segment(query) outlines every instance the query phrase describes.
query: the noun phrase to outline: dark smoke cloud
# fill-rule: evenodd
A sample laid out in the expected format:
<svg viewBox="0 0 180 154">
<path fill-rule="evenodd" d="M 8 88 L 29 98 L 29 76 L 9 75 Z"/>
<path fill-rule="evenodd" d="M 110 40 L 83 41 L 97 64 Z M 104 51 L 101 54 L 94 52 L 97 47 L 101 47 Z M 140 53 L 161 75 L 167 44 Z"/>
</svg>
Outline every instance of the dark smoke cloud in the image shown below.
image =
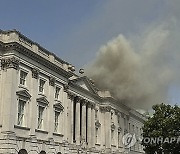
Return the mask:
<svg viewBox="0 0 180 154">
<path fill-rule="evenodd" d="M 134 36 L 127 39 L 125 36 L 121 35 L 109 41 L 106 45 L 102 46 L 98 52 L 96 59 L 86 69 L 87 75 L 93 79 L 98 87 L 103 90 L 109 90 L 114 97 L 120 100 L 125 100 L 126 104 L 134 107 L 140 109 L 148 109 L 154 104 L 160 103 L 168 101 L 168 90 L 172 83 L 176 80 L 179 75 L 177 67 L 174 67 L 175 64 L 179 65 L 179 59 L 175 56 L 179 54 L 177 54 L 177 49 L 174 49 L 170 43 L 175 42 L 172 40 L 178 40 L 174 36 L 178 34 L 172 28 L 171 24 L 175 24 L 173 20 L 168 22 L 157 25 L 153 25 L 149 27 L 142 33 L 138 36 Z"/>
</svg>

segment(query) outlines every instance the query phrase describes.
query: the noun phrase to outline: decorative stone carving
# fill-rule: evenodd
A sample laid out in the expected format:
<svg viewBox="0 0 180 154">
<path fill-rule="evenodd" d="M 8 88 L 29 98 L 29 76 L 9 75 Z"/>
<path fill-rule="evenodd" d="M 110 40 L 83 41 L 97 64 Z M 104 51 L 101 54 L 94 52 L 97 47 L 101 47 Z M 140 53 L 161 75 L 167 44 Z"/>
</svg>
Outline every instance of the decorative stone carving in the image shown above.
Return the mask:
<svg viewBox="0 0 180 154">
<path fill-rule="evenodd" d="M 116 108 L 115 110 L 115 114 L 118 115 L 119 115 L 119 112 Z"/>
<path fill-rule="evenodd" d="M 85 99 L 84 98 L 81 102 L 82 106 L 89 104 L 87 103 L 89 102 Z"/>
<path fill-rule="evenodd" d="M 46 106 L 50 103 L 49 102 L 46 98 L 47 97 L 39 97 L 41 98 L 37 98 L 36 100 L 38 103 L 40 105 L 45 107 Z"/>
<path fill-rule="evenodd" d="M 40 72 L 38 69 L 34 68 L 32 70 L 32 78 L 38 79 L 39 75 L 39 71 Z"/>
<path fill-rule="evenodd" d="M 13 68 L 17 70 L 19 67 L 19 63 L 20 63 L 19 59 L 18 59 L 14 57 L 8 57 L 10 58 L 5 58 L 1 60 L 1 65 L 2 69 L 4 69 Z"/>
<path fill-rule="evenodd" d="M 73 100 L 75 98 L 75 94 L 73 94 L 73 93 L 68 91 L 67 93 L 68 99 L 69 99 Z"/>
<path fill-rule="evenodd" d="M 28 92 L 27 90 L 20 90 L 22 91 L 17 91 L 16 94 L 21 97 L 28 99 L 32 98 L 31 97 L 31 96 Z"/>
<path fill-rule="evenodd" d="M 95 104 L 92 102 L 88 102 L 87 106 L 88 104 L 88 108 L 95 108 Z"/>
<path fill-rule="evenodd" d="M 111 111 L 111 107 L 109 106 L 100 106 L 100 110 L 103 112 L 110 112 Z"/>
<path fill-rule="evenodd" d="M 111 130 L 115 130 L 115 126 L 116 127 L 114 123 L 112 123 L 111 126 Z"/>
<path fill-rule="evenodd" d="M 102 125 L 100 123 L 98 119 L 95 123 L 95 127 L 98 128 Z"/>
<path fill-rule="evenodd" d="M 56 109 L 55 110 L 59 111 L 63 111 L 64 110 L 64 106 L 63 108 L 62 103 L 57 103 L 52 106 Z"/>
<path fill-rule="evenodd" d="M 77 96 L 76 99 L 76 103 L 80 103 L 82 99 L 81 97 Z"/>
<path fill-rule="evenodd" d="M 68 84 L 64 84 L 63 86 L 64 88 L 64 92 L 68 92 L 69 86 Z"/>
<path fill-rule="evenodd" d="M 49 79 L 49 85 L 51 86 L 55 86 L 55 78 L 51 76 Z"/>
</svg>

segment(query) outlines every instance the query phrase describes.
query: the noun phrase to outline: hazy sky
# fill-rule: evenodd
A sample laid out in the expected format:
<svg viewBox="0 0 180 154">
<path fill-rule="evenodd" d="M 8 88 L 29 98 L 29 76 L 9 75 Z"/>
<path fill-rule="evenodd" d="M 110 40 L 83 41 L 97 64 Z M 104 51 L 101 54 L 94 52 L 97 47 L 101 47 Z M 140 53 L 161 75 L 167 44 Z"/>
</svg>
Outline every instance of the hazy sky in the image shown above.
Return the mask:
<svg viewBox="0 0 180 154">
<path fill-rule="evenodd" d="M 5 30 L 16 29 L 34 41 L 40 44 L 50 51 L 55 53 L 60 57 L 76 66 L 78 68 L 83 67 L 93 60 L 96 56 L 96 54 L 101 46 L 121 34 L 128 40 L 137 51 L 140 47 L 144 36 L 158 27 L 163 25 L 163 30 L 169 31 L 170 35 L 168 40 L 169 44 L 167 50 L 174 55 L 172 57 L 172 62 L 167 62 L 177 72 L 180 66 L 180 62 L 178 63 L 179 58 L 180 40 L 180 21 L 179 23 L 180 15 L 180 0 L 32 0 L 28 1 L 22 0 L 1 0 L 0 19 L 0 29 Z M 173 103 L 178 103 L 180 99 L 179 93 L 180 91 L 179 85 L 180 81 L 176 79 L 176 81 L 171 83 L 169 94 L 170 95 L 169 100 Z M 180 77 L 178 72 L 177 77 Z"/>
</svg>

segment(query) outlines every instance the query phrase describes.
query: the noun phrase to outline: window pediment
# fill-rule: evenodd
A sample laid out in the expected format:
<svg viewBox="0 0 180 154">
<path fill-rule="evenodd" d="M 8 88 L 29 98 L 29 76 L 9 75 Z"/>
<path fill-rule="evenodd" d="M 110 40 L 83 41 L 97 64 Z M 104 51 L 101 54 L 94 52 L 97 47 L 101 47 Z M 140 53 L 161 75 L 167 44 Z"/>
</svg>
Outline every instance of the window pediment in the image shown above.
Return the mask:
<svg viewBox="0 0 180 154">
<path fill-rule="evenodd" d="M 27 90 L 19 90 L 21 91 L 17 91 L 16 94 L 21 97 L 23 97 L 27 99 L 30 99 L 31 97 L 31 96 Z"/>
<path fill-rule="evenodd" d="M 64 109 L 64 108 L 61 103 L 57 103 L 53 105 L 54 108 L 59 111 L 63 111 Z"/>
<path fill-rule="evenodd" d="M 49 103 L 49 101 L 44 97 L 39 97 L 41 98 L 37 98 L 37 102 L 41 105 L 43 106 L 47 106 Z"/>
</svg>

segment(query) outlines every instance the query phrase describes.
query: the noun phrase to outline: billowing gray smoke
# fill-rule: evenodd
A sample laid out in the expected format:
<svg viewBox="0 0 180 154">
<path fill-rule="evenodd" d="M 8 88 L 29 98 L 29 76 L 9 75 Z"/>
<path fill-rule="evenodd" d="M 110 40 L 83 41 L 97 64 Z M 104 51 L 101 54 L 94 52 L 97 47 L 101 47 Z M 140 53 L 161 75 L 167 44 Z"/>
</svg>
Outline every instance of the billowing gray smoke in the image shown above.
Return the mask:
<svg viewBox="0 0 180 154">
<path fill-rule="evenodd" d="M 150 28 L 141 34 L 141 36 L 131 37 L 127 39 L 122 35 L 117 36 L 119 37 L 114 38 L 105 45 L 101 47 L 99 51 L 95 60 L 86 69 L 86 73 L 94 80 L 96 85 L 101 89 L 110 91 L 112 95 L 120 100 L 126 100 L 127 105 L 130 105 L 136 108 L 148 109 L 154 104 L 165 102 L 165 104 L 168 100 L 168 92 L 169 88 L 177 75 L 177 71 L 172 64 L 174 63 L 176 51 L 170 51 L 170 44 L 172 41 L 173 34 L 172 34 L 169 25 L 163 24 L 158 26 L 157 25 Z"/>
</svg>

